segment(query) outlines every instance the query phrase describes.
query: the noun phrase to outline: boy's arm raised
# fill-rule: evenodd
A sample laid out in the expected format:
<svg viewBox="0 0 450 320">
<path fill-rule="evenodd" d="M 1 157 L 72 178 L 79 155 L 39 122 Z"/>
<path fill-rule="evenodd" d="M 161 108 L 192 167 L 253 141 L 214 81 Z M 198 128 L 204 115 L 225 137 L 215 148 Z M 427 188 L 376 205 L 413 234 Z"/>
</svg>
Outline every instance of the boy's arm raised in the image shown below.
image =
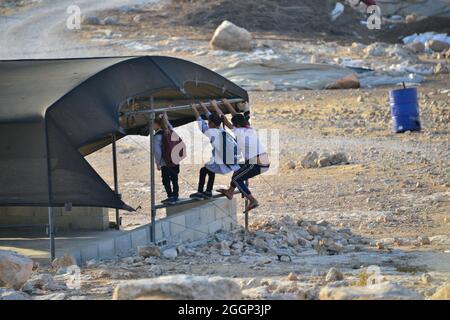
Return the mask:
<svg viewBox="0 0 450 320">
<path fill-rule="evenodd" d="M 234 108 L 229 102 L 227 99 L 223 99 L 222 101 L 223 103 L 226 107 L 230 113 L 232 115 L 233 115 L 237 114 L 236 110 Z"/>
</svg>

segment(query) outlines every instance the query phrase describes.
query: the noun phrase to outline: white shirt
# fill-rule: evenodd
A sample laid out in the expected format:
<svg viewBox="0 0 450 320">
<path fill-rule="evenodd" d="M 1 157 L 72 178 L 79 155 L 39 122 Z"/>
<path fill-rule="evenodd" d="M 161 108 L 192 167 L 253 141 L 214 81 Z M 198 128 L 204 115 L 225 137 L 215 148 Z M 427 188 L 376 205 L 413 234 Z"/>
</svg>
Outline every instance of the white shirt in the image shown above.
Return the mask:
<svg viewBox="0 0 450 320">
<path fill-rule="evenodd" d="M 205 165 L 207 169 L 213 172 L 221 174 L 226 174 L 232 171 L 237 171 L 240 167 L 237 165 L 229 164 L 225 164 L 222 153 L 223 145 L 223 132 L 226 131 L 222 128 L 209 128 L 207 122 L 200 117 L 197 120 L 200 129 L 208 138 L 212 146 L 212 156 L 208 162 Z M 211 115 L 208 112 L 207 116 Z"/>
<path fill-rule="evenodd" d="M 243 127 L 241 128 L 233 128 L 233 132 L 236 138 L 239 150 L 240 153 L 244 156 L 245 160 L 249 160 L 254 158 L 259 155 L 266 153 L 265 145 L 262 145 L 257 135 L 256 130 L 250 127 Z"/>
</svg>

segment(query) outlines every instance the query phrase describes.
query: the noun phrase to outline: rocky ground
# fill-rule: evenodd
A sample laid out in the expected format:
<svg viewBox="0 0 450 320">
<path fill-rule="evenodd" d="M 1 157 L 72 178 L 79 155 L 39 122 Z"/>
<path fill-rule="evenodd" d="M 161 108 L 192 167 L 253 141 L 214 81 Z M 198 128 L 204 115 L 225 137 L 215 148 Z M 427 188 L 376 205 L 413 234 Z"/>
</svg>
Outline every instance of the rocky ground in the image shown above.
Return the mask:
<svg viewBox="0 0 450 320">
<path fill-rule="evenodd" d="M 255 41 L 256 50 L 246 53 L 211 50 L 204 33 L 193 27 L 166 29 L 162 32 L 140 23 L 138 16 L 150 14 L 142 9 L 97 13 L 76 37 L 79 42 L 114 47 L 123 54 L 166 54 L 191 60 L 216 69 L 227 67 L 239 60 L 250 59 L 261 53 L 307 62 L 330 63 L 344 65 L 348 62 L 386 74 L 388 70 L 398 71 L 404 67 L 414 68 L 414 75 L 422 78 L 419 86 L 422 132 L 392 133 L 388 93 L 394 86 L 389 85 L 346 90 L 308 90 L 259 87 L 250 92 L 254 126 L 259 129 L 274 129 L 279 131 L 279 153 L 272 154 L 274 173 L 251 180 L 251 188 L 262 205 L 252 212 L 250 232 L 246 233 L 240 229 L 230 233 L 221 232 L 202 242 L 179 244 L 170 250 L 132 253 L 130 257 L 114 259 L 110 261 L 91 261 L 81 269 L 81 289 L 69 290 L 64 281 L 65 266 L 50 268 L 43 266 L 36 268 L 31 279 L 18 295 L 36 299 L 110 299 L 117 285 L 125 285 L 131 280 L 170 276 L 163 280 L 173 284 L 175 275 L 222 276 L 233 280 L 239 287 L 234 298 L 311 299 L 363 298 L 444 298 L 450 289 L 444 285 L 450 281 L 450 108 L 450 81 L 448 73 L 436 70 L 438 64 L 447 69 L 449 61 L 445 53 L 427 52 L 413 53 L 407 46 L 381 43 L 368 46 L 352 39 L 335 41 L 263 38 Z M 138 211 L 134 213 L 122 213 L 124 228 L 132 228 L 148 221 L 148 156 L 148 139 L 143 137 L 126 137 L 118 143 L 119 181 L 124 200 Z M 111 149 L 107 148 L 88 157 L 89 161 L 106 181 L 112 185 Z M 194 191 L 200 165 L 182 165 L 180 185 L 183 197 Z M 332 165 L 329 160 L 332 153 L 342 153 L 339 163 Z M 227 185 L 229 177 L 217 177 L 217 185 Z M 142 296 L 153 296 L 155 289 L 147 288 Z M 158 200 L 163 198 L 162 187 L 157 185 Z M 371 282 L 383 283 L 377 287 L 366 288 Z M 187 287 L 192 286 L 191 280 L 184 279 Z M 191 125 L 183 130 L 195 130 Z"/>
</svg>

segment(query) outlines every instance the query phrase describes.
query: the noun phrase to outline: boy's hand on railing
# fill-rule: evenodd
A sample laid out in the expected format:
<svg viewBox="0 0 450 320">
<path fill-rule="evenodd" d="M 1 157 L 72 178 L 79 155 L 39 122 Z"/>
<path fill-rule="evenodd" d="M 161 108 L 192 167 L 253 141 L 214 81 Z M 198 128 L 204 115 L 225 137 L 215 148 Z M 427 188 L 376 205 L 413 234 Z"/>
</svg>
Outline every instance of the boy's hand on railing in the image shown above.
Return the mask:
<svg viewBox="0 0 450 320">
<path fill-rule="evenodd" d="M 199 119 L 200 115 L 199 112 L 198 112 L 196 104 L 191 104 L 191 107 L 197 119 L 198 117 Z"/>
<path fill-rule="evenodd" d="M 217 102 L 216 100 L 212 100 L 211 102 L 211 106 L 212 105 L 214 110 L 219 116 L 223 115 L 223 113 L 218 106 Z"/>
<path fill-rule="evenodd" d="M 207 114 L 209 112 L 208 108 L 207 108 L 205 103 L 201 102 L 200 101 L 200 105 L 205 113 Z"/>
</svg>

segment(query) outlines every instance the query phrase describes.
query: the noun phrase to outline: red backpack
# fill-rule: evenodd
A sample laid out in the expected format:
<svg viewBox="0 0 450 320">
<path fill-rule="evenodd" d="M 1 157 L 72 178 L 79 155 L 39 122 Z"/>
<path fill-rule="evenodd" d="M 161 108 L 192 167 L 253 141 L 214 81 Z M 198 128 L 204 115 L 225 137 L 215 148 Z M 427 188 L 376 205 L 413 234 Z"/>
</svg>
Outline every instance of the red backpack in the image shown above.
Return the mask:
<svg viewBox="0 0 450 320">
<path fill-rule="evenodd" d="M 162 141 L 163 143 L 163 158 L 165 162 L 168 167 L 174 167 L 180 163 L 186 156 L 186 145 L 174 130 L 169 129 L 164 132 Z"/>
</svg>

